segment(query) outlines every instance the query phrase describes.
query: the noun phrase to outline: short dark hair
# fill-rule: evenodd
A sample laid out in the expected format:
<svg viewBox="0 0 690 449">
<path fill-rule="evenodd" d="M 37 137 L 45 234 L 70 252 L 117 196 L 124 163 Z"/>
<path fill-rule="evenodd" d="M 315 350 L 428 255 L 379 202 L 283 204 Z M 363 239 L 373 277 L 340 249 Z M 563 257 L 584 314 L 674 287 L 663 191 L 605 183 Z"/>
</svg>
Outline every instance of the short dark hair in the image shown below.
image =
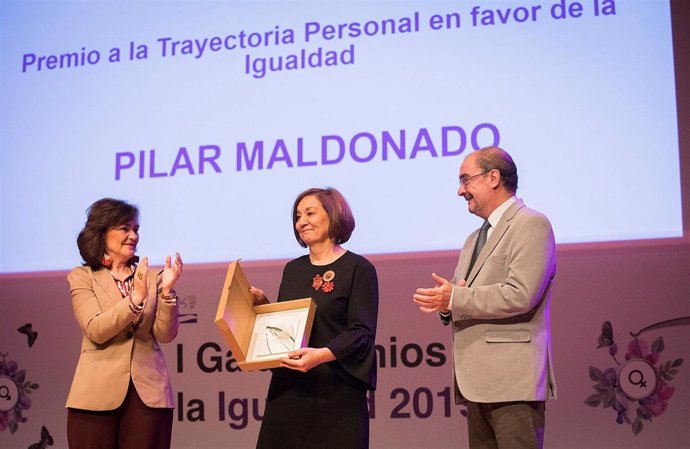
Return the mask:
<svg viewBox="0 0 690 449">
<path fill-rule="evenodd" d="M 308 196 L 314 196 L 320 201 L 326 212 L 329 218 L 329 238 L 337 244 L 341 244 L 348 241 L 355 227 L 355 220 L 349 205 L 344 197 L 337 189 L 328 187 L 329 188 L 310 188 L 301 193 L 296 199 L 293 205 L 292 214 L 293 231 L 298 242 L 302 247 L 307 247 L 306 243 L 301 239 L 295 226 L 297 222 L 297 208 L 302 199 Z"/>
<path fill-rule="evenodd" d="M 126 223 L 133 219 L 139 219 L 139 211 L 137 207 L 124 201 L 110 198 L 103 198 L 93 203 L 87 210 L 87 221 L 77 237 L 77 244 L 80 254 L 84 261 L 83 265 L 88 266 L 95 270 L 102 268 L 101 260 L 105 252 L 105 233 L 110 229 Z"/>
<path fill-rule="evenodd" d="M 485 147 L 475 151 L 476 155 L 476 163 L 483 171 L 487 172 L 494 169 L 498 170 L 501 176 L 502 183 L 510 193 L 515 194 L 518 187 L 518 175 L 516 166 L 511 156 L 504 150 L 498 147 L 492 146 Z"/>
</svg>

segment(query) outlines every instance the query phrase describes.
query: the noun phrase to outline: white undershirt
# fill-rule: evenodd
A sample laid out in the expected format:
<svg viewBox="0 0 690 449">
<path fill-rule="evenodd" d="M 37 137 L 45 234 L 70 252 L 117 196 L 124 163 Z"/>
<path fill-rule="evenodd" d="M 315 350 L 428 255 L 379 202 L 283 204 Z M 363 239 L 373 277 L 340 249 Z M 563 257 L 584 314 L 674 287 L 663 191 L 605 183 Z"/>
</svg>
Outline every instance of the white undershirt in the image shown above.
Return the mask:
<svg viewBox="0 0 690 449">
<path fill-rule="evenodd" d="M 496 208 L 489 216 L 487 220 L 491 225 L 487 232 L 487 241 L 494 229 L 501 219 L 506 210 L 516 201 L 516 196 L 512 196 Z"/>
</svg>

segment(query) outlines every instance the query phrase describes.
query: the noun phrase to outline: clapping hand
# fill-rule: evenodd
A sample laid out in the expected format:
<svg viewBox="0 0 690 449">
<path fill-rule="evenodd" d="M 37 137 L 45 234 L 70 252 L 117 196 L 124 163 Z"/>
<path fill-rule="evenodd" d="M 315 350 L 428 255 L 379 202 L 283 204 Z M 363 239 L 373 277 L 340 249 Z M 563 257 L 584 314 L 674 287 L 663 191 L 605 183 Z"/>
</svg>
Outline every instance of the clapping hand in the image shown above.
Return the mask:
<svg viewBox="0 0 690 449">
<path fill-rule="evenodd" d="M 435 273 L 432 273 L 432 277 L 436 284 L 436 286 L 432 288 L 418 288 L 413 296 L 413 301 L 419 305 L 421 311 L 429 313 L 434 312 L 449 312 L 448 308 L 453 287 L 449 281 L 439 276 Z"/>
<path fill-rule="evenodd" d="M 169 296 L 182 272 L 183 263 L 180 254 L 176 252 L 174 264 L 172 262 L 171 257 L 167 255 L 166 259 L 165 266 L 161 274 L 161 281 L 162 295 Z"/>
<path fill-rule="evenodd" d="M 147 280 L 148 272 L 148 257 L 143 257 L 137 266 L 133 281 L 133 289 L 131 295 L 131 299 L 134 305 L 141 306 L 148 295 L 148 284 Z"/>
</svg>

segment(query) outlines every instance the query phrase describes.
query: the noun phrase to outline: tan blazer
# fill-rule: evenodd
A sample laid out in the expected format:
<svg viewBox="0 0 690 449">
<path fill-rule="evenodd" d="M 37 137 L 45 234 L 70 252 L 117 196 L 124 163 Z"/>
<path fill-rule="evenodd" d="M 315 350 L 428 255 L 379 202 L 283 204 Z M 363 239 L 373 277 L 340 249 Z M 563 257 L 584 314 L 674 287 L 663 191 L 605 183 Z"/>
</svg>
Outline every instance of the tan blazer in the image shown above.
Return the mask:
<svg viewBox="0 0 690 449">
<path fill-rule="evenodd" d="M 72 408 L 99 411 L 112 410 L 120 406 L 125 397 L 131 378 L 138 394 L 145 404 L 154 408 L 174 408 L 173 392 L 163 355 L 159 343 L 168 343 L 174 339 L 178 330 L 178 305 L 171 306 L 158 299 L 156 274 L 153 269 L 148 272 L 148 295 L 144 309 L 137 325 L 135 316 L 130 310 L 128 300 L 123 299 L 110 273 L 104 269 L 94 271 L 88 267 L 75 267 L 67 277 L 71 292 L 73 310 L 77 321 L 83 332 L 81 351 L 66 406 Z"/>
<path fill-rule="evenodd" d="M 543 214 L 527 208 L 521 200 L 516 200 L 505 212 L 489 237 L 471 272 L 466 273 L 478 234 L 477 230 L 469 236 L 462 250 L 452 283 L 465 278 L 468 288 L 455 287 L 452 300 L 454 374 L 456 382 L 456 401 L 462 402 L 463 397 L 474 402 L 541 401 L 557 396 L 552 364 L 549 311 L 552 282 L 556 272 L 556 257 L 554 237 L 550 222 Z"/>
</svg>

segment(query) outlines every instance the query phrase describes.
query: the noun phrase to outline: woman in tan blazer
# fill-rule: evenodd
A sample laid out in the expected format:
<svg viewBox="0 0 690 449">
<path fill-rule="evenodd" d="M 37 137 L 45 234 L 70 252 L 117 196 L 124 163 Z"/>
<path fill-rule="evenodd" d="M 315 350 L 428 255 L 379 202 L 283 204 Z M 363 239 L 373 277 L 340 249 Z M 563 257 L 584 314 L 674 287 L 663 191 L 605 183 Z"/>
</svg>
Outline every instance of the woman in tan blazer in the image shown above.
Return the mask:
<svg viewBox="0 0 690 449">
<path fill-rule="evenodd" d="M 68 409 L 67 432 L 69 449 L 170 448 L 174 402 L 169 376 L 159 343 L 168 343 L 174 339 L 178 330 L 178 308 L 174 286 L 182 271 L 181 255 L 176 254 L 174 263 L 168 255 L 163 271 L 157 273 L 148 270 L 148 259 L 135 256 L 139 237 L 138 208 L 123 201 L 107 198 L 96 201 L 90 206 L 86 223 L 76 240 L 84 265 L 73 269 L 68 276 L 74 314 L 83 334 L 80 356 L 66 404 Z"/>
</svg>

